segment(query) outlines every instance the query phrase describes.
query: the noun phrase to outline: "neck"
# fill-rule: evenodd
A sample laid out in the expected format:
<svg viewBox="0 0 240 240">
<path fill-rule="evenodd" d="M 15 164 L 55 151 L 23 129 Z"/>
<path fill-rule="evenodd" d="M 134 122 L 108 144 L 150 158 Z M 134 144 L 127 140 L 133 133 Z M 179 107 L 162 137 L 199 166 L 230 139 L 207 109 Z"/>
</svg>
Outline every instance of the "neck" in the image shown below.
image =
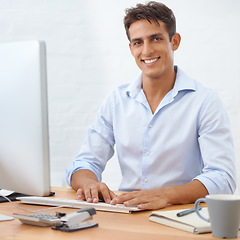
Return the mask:
<svg viewBox="0 0 240 240">
<path fill-rule="evenodd" d="M 176 74 L 176 73 L 173 68 L 173 71 L 169 72 L 163 76 L 156 78 L 151 78 L 144 76 L 143 75 L 142 84 L 142 88 L 144 92 L 152 112 L 153 114 L 166 94 L 173 88 L 175 82 Z"/>
</svg>

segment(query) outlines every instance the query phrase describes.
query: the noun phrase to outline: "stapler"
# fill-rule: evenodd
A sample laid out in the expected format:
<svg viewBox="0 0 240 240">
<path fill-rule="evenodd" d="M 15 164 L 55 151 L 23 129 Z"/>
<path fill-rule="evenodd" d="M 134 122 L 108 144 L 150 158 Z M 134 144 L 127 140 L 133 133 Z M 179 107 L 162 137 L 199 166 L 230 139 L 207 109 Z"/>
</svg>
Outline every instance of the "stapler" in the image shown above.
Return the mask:
<svg viewBox="0 0 240 240">
<path fill-rule="evenodd" d="M 68 215 L 64 214 L 66 213 L 61 213 L 57 212 L 55 216 L 50 214 L 39 214 L 25 215 L 13 213 L 13 217 L 18 218 L 21 222 L 25 224 L 37 226 L 44 227 L 52 226 L 53 229 L 68 232 L 76 231 L 79 230 L 98 226 L 98 224 L 93 222 L 85 222 L 86 220 L 90 220 L 95 213 L 96 215 L 96 211 L 95 208 L 83 208 L 79 210 L 78 211 Z"/>
<path fill-rule="evenodd" d="M 79 210 L 78 211 L 68 215 L 63 216 L 60 218 L 61 222 L 61 225 L 59 225 L 53 226 L 53 229 L 67 232 L 71 232 L 79 230 L 84 229 L 95 227 L 99 226 L 98 225 L 98 223 L 92 222 L 85 222 L 86 220 L 90 220 L 92 219 L 92 215 L 96 214 L 96 210 L 93 208 L 83 208 Z"/>
</svg>

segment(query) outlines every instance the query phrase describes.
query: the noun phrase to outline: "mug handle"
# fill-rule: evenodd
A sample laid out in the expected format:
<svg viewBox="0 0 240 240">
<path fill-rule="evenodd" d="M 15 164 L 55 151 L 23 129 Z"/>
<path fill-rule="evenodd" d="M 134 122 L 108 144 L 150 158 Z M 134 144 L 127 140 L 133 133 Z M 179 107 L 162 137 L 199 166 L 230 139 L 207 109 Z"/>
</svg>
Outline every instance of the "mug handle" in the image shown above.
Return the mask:
<svg viewBox="0 0 240 240">
<path fill-rule="evenodd" d="M 210 220 L 202 216 L 199 211 L 199 204 L 202 202 L 206 203 L 206 199 L 204 198 L 200 198 L 196 200 L 195 205 L 195 211 L 200 218 L 208 222 L 210 222 Z"/>
</svg>

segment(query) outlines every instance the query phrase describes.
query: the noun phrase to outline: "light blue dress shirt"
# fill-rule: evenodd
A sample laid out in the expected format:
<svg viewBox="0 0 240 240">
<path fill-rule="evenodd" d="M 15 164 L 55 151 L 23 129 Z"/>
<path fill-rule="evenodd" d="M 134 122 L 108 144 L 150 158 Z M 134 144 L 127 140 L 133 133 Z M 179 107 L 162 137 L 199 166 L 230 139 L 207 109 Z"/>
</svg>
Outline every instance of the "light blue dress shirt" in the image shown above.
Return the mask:
<svg viewBox="0 0 240 240">
<path fill-rule="evenodd" d="M 135 82 L 119 87 L 109 95 L 99 110 L 95 124 L 89 129 L 86 139 L 78 155 L 66 172 L 67 181 L 70 186 L 71 174 L 80 169 L 88 169 L 94 172 L 100 182 L 102 173 L 109 159 L 113 156 L 115 144 L 122 175 L 122 179 L 119 190 L 134 190 L 153 189 L 184 184 L 196 179 L 202 182 L 210 194 L 219 193 L 233 193 L 236 187 L 236 177 L 233 141 L 227 114 L 221 101 L 215 92 L 189 77 L 179 68 L 175 67 L 177 72 L 176 79 L 173 89 L 166 94 L 153 115 L 144 93 L 141 87 L 142 83 L 141 76 Z"/>
</svg>

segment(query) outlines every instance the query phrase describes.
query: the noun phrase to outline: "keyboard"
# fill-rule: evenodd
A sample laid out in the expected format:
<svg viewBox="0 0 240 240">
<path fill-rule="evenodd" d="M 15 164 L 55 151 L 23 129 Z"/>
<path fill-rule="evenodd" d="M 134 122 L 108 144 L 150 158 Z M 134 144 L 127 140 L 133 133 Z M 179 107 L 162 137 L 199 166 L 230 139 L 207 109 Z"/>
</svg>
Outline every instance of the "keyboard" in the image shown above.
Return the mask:
<svg viewBox="0 0 240 240">
<path fill-rule="evenodd" d="M 111 212 L 128 213 L 142 211 L 142 209 L 139 209 L 135 206 L 133 206 L 127 207 L 122 204 L 111 205 L 104 202 L 93 203 L 89 203 L 85 201 L 80 200 L 64 199 L 59 198 L 39 197 L 35 197 L 32 196 L 28 197 L 19 197 L 16 199 L 21 201 L 21 203 L 28 204 L 42 205 L 51 206 L 67 207 L 72 208 L 81 208 L 90 207 L 94 208 L 98 211 L 106 211 Z"/>
</svg>

